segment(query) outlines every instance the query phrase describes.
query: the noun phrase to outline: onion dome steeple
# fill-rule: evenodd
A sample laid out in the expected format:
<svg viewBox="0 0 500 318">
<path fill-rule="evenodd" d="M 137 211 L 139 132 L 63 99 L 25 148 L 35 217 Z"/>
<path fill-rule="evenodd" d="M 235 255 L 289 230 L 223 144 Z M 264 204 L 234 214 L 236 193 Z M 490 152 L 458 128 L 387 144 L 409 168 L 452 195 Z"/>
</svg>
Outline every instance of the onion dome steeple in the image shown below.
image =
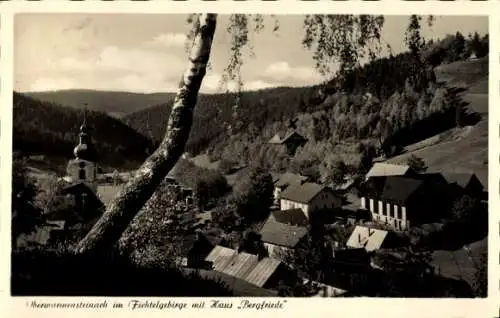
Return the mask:
<svg viewBox="0 0 500 318">
<path fill-rule="evenodd" d="M 88 160 L 86 161 L 96 162 L 97 158 L 97 154 L 95 149 L 91 141 L 91 138 L 89 133 L 89 129 L 86 122 L 86 107 L 84 113 L 84 119 L 82 124 L 80 127 L 79 139 L 79 143 L 74 149 L 74 155 L 79 159 Z"/>
</svg>

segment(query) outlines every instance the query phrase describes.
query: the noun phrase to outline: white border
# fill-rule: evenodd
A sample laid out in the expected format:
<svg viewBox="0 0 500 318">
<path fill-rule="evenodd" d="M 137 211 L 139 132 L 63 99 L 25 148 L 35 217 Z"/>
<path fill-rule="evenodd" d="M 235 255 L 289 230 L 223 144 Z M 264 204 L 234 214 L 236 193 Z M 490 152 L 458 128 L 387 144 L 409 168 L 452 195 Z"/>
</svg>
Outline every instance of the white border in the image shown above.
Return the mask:
<svg viewBox="0 0 500 318">
<path fill-rule="evenodd" d="M 433 1 L 417 2 L 396 1 L 376 2 L 341 1 L 287 2 L 286 6 L 280 5 L 283 0 L 274 2 L 250 1 L 244 2 L 222 1 L 155 1 L 141 2 L 120 1 L 106 2 L 93 0 L 81 2 L 57 1 L 28 2 L 24 1 L 0 2 L 1 19 L 0 36 L 1 53 L 0 62 L 1 87 L 0 96 L 1 105 L 0 112 L 1 127 L 0 144 L 0 175 L 2 182 L 0 186 L 1 211 L 0 234 L 0 244 L 2 272 L 0 289 L 3 303 L 0 307 L 8 316 L 25 317 L 32 315 L 43 317 L 53 317 L 56 313 L 63 317 L 70 315 L 74 317 L 102 316 L 110 314 L 163 316 L 200 315 L 217 317 L 226 314 L 248 317 L 256 315 L 269 316 L 283 315 L 321 317 L 409 317 L 498 317 L 500 305 L 499 280 L 499 250 L 500 225 L 498 212 L 499 204 L 499 165 L 500 159 L 498 150 L 499 130 L 498 110 L 500 98 L 499 56 L 500 46 L 500 3 L 495 1 L 481 2 L 470 1 L 440 2 Z M 411 14 L 456 15 L 488 15 L 490 22 L 489 139 L 489 197 L 490 216 L 489 239 L 489 297 L 485 299 L 393 299 L 357 298 L 349 299 L 289 298 L 283 310 L 242 311 L 209 309 L 204 311 L 187 309 L 180 312 L 152 310 L 143 311 L 115 310 L 110 309 L 101 311 L 88 310 L 32 310 L 26 306 L 26 301 L 34 299 L 24 297 L 10 298 L 10 253 L 10 201 L 12 132 L 13 50 L 13 14 L 22 12 L 81 13 L 172 13 L 215 12 L 222 14 L 238 13 L 297 14 L 309 13 L 406 15 Z M 191 298 L 170 298 L 174 300 L 186 301 Z M 69 300 L 75 300 L 70 298 L 58 298 L 58 301 Z M 41 301 L 50 299 L 50 297 L 37 298 Z M 126 303 L 129 298 L 119 298 Z M 86 298 L 86 300 L 99 299 L 103 298 Z M 114 299 L 107 297 L 108 303 Z"/>
</svg>

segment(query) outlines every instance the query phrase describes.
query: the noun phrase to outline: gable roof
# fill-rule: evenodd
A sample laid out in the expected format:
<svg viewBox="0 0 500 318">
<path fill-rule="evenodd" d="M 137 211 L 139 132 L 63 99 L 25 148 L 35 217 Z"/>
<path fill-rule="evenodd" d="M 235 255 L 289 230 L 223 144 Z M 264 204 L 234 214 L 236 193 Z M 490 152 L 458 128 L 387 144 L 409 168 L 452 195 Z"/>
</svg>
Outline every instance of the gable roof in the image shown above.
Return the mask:
<svg viewBox="0 0 500 318">
<path fill-rule="evenodd" d="M 381 197 L 384 200 L 392 201 L 401 203 L 405 203 L 411 196 L 414 193 L 418 190 L 424 181 L 400 176 L 390 176 L 386 178 L 383 191 Z"/>
<path fill-rule="evenodd" d="M 70 183 L 66 185 L 62 188 L 63 193 L 74 193 L 72 192 L 78 189 L 83 190 L 84 190 L 87 192 L 93 192 L 84 182 L 78 181 L 76 182 Z"/>
<path fill-rule="evenodd" d="M 308 203 L 314 198 L 321 192 L 327 189 L 325 186 L 315 183 L 307 182 L 307 183 L 291 185 L 286 188 L 280 195 L 280 198 L 302 203 Z"/>
<path fill-rule="evenodd" d="M 248 275 L 245 280 L 251 283 L 260 287 L 263 287 L 268 280 L 281 264 L 279 260 L 272 258 L 266 257 L 261 260 L 253 269 Z"/>
<path fill-rule="evenodd" d="M 212 269 L 218 271 L 222 271 L 230 262 L 236 255 L 238 251 L 218 245 L 214 247 L 214 248 L 205 259 L 205 261 L 212 262 Z"/>
<path fill-rule="evenodd" d="M 372 167 L 366 175 L 366 178 L 368 178 L 380 176 L 393 176 L 404 175 L 410 171 L 411 170 L 409 166 L 407 165 L 400 165 L 392 164 L 377 162 Z"/>
<path fill-rule="evenodd" d="M 463 188 L 465 188 L 472 182 L 474 182 L 474 180 L 482 186 L 482 184 L 474 173 L 460 173 L 444 172 L 442 174 L 446 181 L 451 184 L 454 183 L 458 185 Z"/>
<path fill-rule="evenodd" d="M 262 288 L 245 280 L 239 278 L 233 277 L 224 273 L 211 270 L 197 269 L 182 268 L 181 270 L 187 273 L 194 273 L 198 274 L 203 277 L 212 280 L 219 280 L 229 287 L 236 297 L 277 297 L 278 295 L 277 291 Z"/>
<path fill-rule="evenodd" d="M 236 255 L 222 270 L 223 273 L 239 278 L 244 279 L 252 270 L 256 266 L 259 261 L 258 256 L 249 253 L 241 252 Z"/>
<path fill-rule="evenodd" d="M 373 177 L 364 182 L 361 189 L 364 195 L 366 195 L 383 200 L 391 201 L 401 203 L 406 203 L 413 193 L 414 193 L 426 182 L 420 178 L 407 177 L 403 176 L 388 176 L 386 177 Z"/>
<path fill-rule="evenodd" d="M 291 225 L 302 226 L 307 226 L 309 222 L 308 218 L 302 210 L 303 209 L 290 209 L 288 210 L 277 210 L 272 212 L 273 215 L 276 221 L 277 222 Z"/>
<path fill-rule="evenodd" d="M 277 222 L 273 214 L 271 214 L 266 221 L 260 231 L 261 238 L 264 243 L 269 243 L 275 245 L 291 248 L 294 248 L 300 241 L 303 238 L 307 235 L 308 229 L 304 226 L 299 226 L 286 224 Z"/>
<path fill-rule="evenodd" d="M 297 136 L 303 139 L 305 139 L 305 138 L 292 129 L 289 129 L 285 132 L 279 132 L 274 135 L 268 142 L 268 143 L 273 144 L 283 144 L 293 136 Z"/>
<path fill-rule="evenodd" d="M 363 226 L 356 226 L 348 240 L 346 244 L 349 248 L 364 248 L 368 252 L 380 249 L 388 233 L 387 231 L 377 229 L 373 229 Z"/>
<path fill-rule="evenodd" d="M 282 174 L 275 179 L 275 186 L 280 187 L 293 185 L 298 184 L 300 184 L 307 181 L 308 177 L 297 174 L 287 172 Z"/>
</svg>

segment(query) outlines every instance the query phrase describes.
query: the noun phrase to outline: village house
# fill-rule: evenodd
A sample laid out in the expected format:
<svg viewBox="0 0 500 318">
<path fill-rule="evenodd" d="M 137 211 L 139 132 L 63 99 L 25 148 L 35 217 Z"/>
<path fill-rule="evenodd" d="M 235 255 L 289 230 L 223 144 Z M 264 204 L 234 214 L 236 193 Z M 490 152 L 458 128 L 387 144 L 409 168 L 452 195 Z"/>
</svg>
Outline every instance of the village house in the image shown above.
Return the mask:
<svg viewBox="0 0 500 318">
<path fill-rule="evenodd" d="M 368 172 L 365 177 L 365 181 L 372 177 L 393 176 L 410 176 L 416 173 L 407 165 L 402 165 L 392 164 L 381 162 L 376 162 Z"/>
<path fill-rule="evenodd" d="M 285 190 L 288 186 L 291 186 L 300 185 L 308 181 L 308 177 L 286 172 L 280 175 L 276 176 L 277 177 L 273 180 L 274 182 L 274 191 L 273 195 L 274 195 L 275 204 L 279 204 L 280 199 L 280 195 L 284 189 Z"/>
<path fill-rule="evenodd" d="M 281 210 L 286 210 L 300 208 L 308 218 L 317 211 L 323 211 L 339 209 L 342 205 L 342 197 L 329 188 L 319 184 L 309 182 L 288 186 L 280 195 L 280 206 Z"/>
<path fill-rule="evenodd" d="M 74 211 L 63 211 L 57 215 L 53 212 L 49 217 L 55 220 L 64 220 L 71 224 L 82 222 L 87 222 L 101 215 L 104 207 L 103 203 L 92 190 L 88 186 L 87 184 L 82 182 L 69 185 L 63 188 L 60 194 L 65 195 L 72 200 L 74 207 Z M 64 213 L 64 215 L 60 214 Z"/>
<path fill-rule="evenodd" d="M 356 226 L 349 238 L 346 244 L 347 248 L 364 248 L 368 252 L 372 252 L 379 249 L 387 247 L 387 239 L 389 232 L 384 230 L 377 229 L 371 228 L 364 226 Z"/>
<path fill-rule="evenodd" d="M 303 146 L 307 143 L 307 139 L 302 136 L 294 129 L 289 128 L 286 132 L 279 132 L 274 135 L 268 142 L 268 144 L 285 147 L 289 155 L 294 155 L 297 149 Z"/>
<path fill-rule="evenodd" d="M 459 173 L 443 172 L 442 174 L 445 179 L 449 184 L 451 189 L 455 195 L 455 196 L 464 195 L 468 195 L 472 197 L 478 198 L 482 196 L 484 190 L 484 186 L 474 173 Z"/>
<path fill-rule="evenodd" d="M 395 176 L 379 177 L 372 177 L 362 185 L 361 208 L 369 210 L 374 221 L 388 225 L 399 231 L 406 231 L 413 225 L 425 223 L 434 221 L 442 216 L 444 212 L 449 206 L 449 199 L 447 196 L 447 185 L 440 181 L 439 175 L 420 175 L 416 177 Z"/>
<path fill-rule="evenodd" d="M 59 241 L 60 242 L 64 241 L 66 234 L 66 222 L 62 220 L 55 221 L 51 221 L 47 220 L 45 224 L 39 227 L 31 233 L 27 234 L 21 234 L 16 240 L 16 247 L 40 246 L 53 244 Z"/>
<path fill-rule="evenodd" d="M 301 209 L 290 209 L 292 210 L 273 211 L 268 218 L 262 227 L 259 233 L 266 249 L 270 258 L 283 259 L 285 255 L 296 248 L 299 243 L 306 239 L 308 232 L 308 220 L 304 213 Z"/>
<path fill-rule="evenodd" d="M 289 269 L 279 260 L 268 257 L 260 258 L 256 255 L 251 254 L 244 252 L 239 253 L 235 250 L 217 245 L 204 260 L 211 264 L 211 269 L 213 270 L 247 282 L 258 287 L 268 289 L 276 289 L 280 281 L 287 278 Z"/>
</svg>

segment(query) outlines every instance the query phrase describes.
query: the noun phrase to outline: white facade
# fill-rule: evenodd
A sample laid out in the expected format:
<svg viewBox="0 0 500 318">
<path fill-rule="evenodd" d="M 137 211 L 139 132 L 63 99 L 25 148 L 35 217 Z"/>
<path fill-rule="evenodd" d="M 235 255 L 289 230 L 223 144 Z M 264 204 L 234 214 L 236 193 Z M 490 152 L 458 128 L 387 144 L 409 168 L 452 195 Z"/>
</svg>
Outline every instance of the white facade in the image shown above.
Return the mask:
<svg viewBox="0 0 500 318">
<path fill-rule="evenodd" d="M 374 221 L 392 226 L 394 229 L 403 231 L 410 229 L 410 223 L 407 217 L 406 211 L 406 207 L 394 204 L 386 203 L 379 200 L 362 197 L 361 200 L 361 207 L 369 210 L 371 214 Z M 366 206 L 368 202 L 368 208 Z"/>
<path fill-rule="evenodd" d="M 86 184 L 86 185 L 96 193 L 97 187 L 96 183 L 97 179 L 97 172 L 98 168 L 96 163 L 82 159 L 73 159 L 68 162 L 67 169 L 67 175 L 69 178 L 70 182 L 82 182 Z"/>
<path fill-rule="evenodd" d="M 291 249 L 289 248 L 273 244 L 264 242 L 264 245 L 267 251 L 270 258 L 278 259 L 281 260 L 285 260 L 285 255 L 286 255 L 291 252 Z"/>
<path fill-rule="evenodd" d="M 274 199 L 275 204 L 278 204 L 280 200 L 280 198 L 279 197 L 282 191 L 282 189 L 281 188 L 276 186 L 275 188 L 274 186 L 274 193 L 273 191 Z"/>
<path fill-rule="evenodd" d="M 293 200 L 281 198 L 280 209 L 283 210 L 293 209 L 300 208 L 309 219 L 309 213 L 313 212 L 317 210 L 326 209 L 333 209 L 341 207 L 342 203 L 341 198 L 328 191 L 323 190 L 309 202 L 307 203 L 298 202 Z"/>
</svg>

